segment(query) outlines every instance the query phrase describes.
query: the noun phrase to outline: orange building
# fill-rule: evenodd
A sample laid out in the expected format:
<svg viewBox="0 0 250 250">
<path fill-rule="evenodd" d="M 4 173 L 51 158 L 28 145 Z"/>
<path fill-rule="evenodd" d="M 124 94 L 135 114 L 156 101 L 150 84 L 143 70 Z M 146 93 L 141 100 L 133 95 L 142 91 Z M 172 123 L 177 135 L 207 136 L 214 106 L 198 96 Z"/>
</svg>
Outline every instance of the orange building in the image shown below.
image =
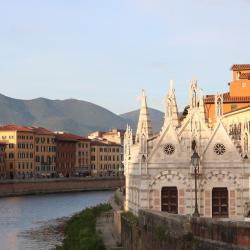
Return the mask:
<svg viewBox="0 0 250 250">
<path fill-rule="evenodd" d="M 250 106 L 250 64 L 236 64 L 231 67 L 232 75 L 232 80 L 229 84 L 230 87 L 229 92 L 222 94 L 223 102 L 223 113 L 226 113 Z M 212 127 L 215 123 L 215 95 L 206 95 L 204 100 L 206 116 Z"/>
<path fill-rule="evenodd" d="M 41 176 L 39 177 L 51 176 L 55 175 L 55 167 L 56 151 L 55 134 L 51 131 L 45 128 L 39 127 L 32 127 L 34 133 L 35 151 L 35 169 L 37 177 Z"/>
</svg>

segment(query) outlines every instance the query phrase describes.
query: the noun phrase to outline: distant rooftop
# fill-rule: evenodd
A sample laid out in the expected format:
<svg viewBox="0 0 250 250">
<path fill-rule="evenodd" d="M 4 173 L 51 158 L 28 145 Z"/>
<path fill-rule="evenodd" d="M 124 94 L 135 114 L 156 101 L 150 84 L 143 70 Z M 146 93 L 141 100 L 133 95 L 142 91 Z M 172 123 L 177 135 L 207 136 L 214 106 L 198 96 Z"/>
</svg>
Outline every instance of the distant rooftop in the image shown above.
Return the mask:
<svg viewBox="0 0 250 250">
<path fill-rule="evenodd" d="M 235 71 L 240 70 L 250 70 L 250 64 L 234 64 L 233 66 L 232 64 L 231 70 Z"/>
<path fill-rule="evenodd" d="M 239 102 L 250 102 L 250 96 L 230 96 L 230 94 L 228 91 L 227 93 L 223 93 L 223 101 L 224 103 L 229 102 L 231 103 L 236 102 L 236 103 Z M 206 103 L 214 103 L 215 101 L 215 95 L 206 95 L 204 101 Z"/>
</svg>

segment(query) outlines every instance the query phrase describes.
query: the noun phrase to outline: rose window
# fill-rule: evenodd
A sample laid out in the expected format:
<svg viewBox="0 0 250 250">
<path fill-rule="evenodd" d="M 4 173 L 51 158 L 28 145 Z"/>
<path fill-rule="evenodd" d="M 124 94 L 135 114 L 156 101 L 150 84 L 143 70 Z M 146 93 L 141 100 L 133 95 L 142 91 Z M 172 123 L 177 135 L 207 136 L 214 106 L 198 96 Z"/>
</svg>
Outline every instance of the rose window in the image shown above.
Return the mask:
<svg viewBox="0 0 250 250">
<path fill-rule="evenodd" d="M 164 152 L 168 155 L 170 155 L 174 153 L 175 152 L 175 148 L 174 145 L 170 144 L 166 144 L 164 147 Z"/>
<path fill-rule="evenodd" d="M 218 144 L 215 144 L 214 148 L 214 152 L 218 155 L 223 155 L 225 153 L 226 149 L 224 145 L 220 143 L 216 143 Z"/>
</svg>

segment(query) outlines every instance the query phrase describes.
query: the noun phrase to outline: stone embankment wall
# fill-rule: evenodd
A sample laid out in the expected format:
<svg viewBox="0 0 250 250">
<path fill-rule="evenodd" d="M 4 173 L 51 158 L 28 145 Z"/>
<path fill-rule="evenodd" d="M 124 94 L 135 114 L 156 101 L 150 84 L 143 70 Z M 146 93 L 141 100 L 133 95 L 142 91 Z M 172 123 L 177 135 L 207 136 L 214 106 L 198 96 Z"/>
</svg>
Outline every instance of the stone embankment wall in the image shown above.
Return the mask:
<svg viewBox="0 0 250 250">
<path fill-rule="evenodd" d="M 205 250 L 222 250 L 227 249 L 231 250 L 250 249 L 250 222 L 237 222 L 216 220 L 208 218 L 194 218 L 186 216 L 163 213 L 146 210 L 140 210 L 138 219 L 131 219 L 131 215 L 123 214 L 121 222 L 122 226 L 121 231 L 122 244 L 125 250 L 161 250 L 165 249 L 178 250 L 196 250 L 200 249 Z"/>
<path fill-rule="evenodd" d="M 117 189 L 121 184 L 120 178 L 68 178 L 66 179 L 50 179 L 28 180 L 22 180 L 4 181 L 0 182 L 0 197 L 19 195 L 51 193 L 64 192 L 102 190 L 110 190 Z"/>
</svg>

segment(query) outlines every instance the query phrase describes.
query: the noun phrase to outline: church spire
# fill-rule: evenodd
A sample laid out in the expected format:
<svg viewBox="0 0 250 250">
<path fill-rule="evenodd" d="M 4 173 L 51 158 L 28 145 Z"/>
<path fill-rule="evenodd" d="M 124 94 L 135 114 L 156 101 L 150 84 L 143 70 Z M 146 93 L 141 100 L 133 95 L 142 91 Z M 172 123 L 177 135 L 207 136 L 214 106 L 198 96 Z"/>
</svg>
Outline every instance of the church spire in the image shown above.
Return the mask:
<svg viewBox="0 0 250 250">
<path fill-rule="evenodd" d="M 153 134 L 151 122 L 147 105 L 147 98 L 144 90 L 142 90 L 141 103 L 141 107 L 140 112 L 137 129 L 136 136 L 136 142 L 139 142 L 141 136 L 145 136 L 147 138 L 151 137 Z"/>
<path fill-rule="evenodd" d="M 201 88 L 200 90 L 200 94 L 199 107 L 199 111 L 200 115 L 203 120 L 204 122 L 205 120 L 205 112 L 204 101 L 203 92 Z"/>
<path fill-rule="evenodd" d="M 169 92 L 166 98 L 166 104 L 165 113 L 164 126 L 168 124 L 170 121 L 176 127 L 179 125 L 178 112 L 177 104 L 175 95 L 174 84 L 173 80 L 170 81 Z"/>
<path fill-rule="evenodd" d="M 189 102 L 190 110 L 193 110 L 197 108 L 198 98 L 198 87 L 197 80 L 193 79 L 190 84 L 189 95 Z"/>
</svg>

